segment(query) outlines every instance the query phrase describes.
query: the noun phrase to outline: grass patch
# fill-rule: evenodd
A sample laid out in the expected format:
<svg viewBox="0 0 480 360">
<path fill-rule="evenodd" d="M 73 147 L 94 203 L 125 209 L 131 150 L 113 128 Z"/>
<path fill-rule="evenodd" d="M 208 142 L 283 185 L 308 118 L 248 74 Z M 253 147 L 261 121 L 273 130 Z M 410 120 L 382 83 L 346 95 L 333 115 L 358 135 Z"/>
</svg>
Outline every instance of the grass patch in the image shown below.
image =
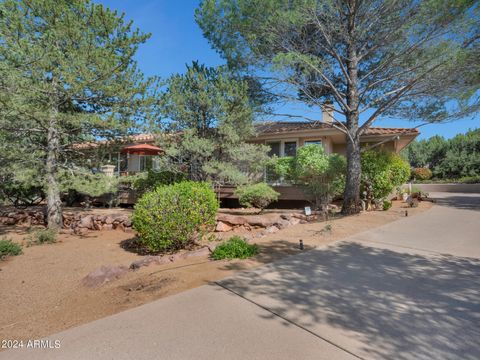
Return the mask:
<svg viewBox="0 0 480 360">
<path fill-rule="evenodd" d="M 55 243 L 57 240 L 57 232 L 51 229 L 40 229 L 31 234 L 27 239 L 27 242 L 28 246 L 45 244 L 48 243 L 48 244 Z"/>
<path fill-rule="evenodd" d="M 216 247 L 212 253 L 212 257 L 214 260 L 231 259 L 245 259 L 253 256 L 259 253 L 259 247 L 255 244 L 251 244 L 247 243 L 244 239 L 238 236 L 232 236 L 229 240 L 222 244 Z"/>
<path fill-rule="evenodd" d="M 3 238 L 1 239 L 0 240 L 0 259 L 2 259 L 8 256 L 16 256 L 22 253 L 22 249 L 20 245 L 16 243 L 9 239 Z"/>
</svg>

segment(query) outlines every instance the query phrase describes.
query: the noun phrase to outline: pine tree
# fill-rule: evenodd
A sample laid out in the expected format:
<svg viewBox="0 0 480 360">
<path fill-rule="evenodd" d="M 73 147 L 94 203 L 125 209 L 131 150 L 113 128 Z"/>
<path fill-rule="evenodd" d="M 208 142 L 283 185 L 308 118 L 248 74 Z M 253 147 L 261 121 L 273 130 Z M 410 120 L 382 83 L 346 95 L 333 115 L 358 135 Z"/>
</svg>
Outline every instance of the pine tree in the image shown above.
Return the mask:
<svg viewBox="0 0 480 360">
<path fill-rule="evenodd" d="M 154 80 L 145 80 L 137 68 L 134 57 L 138 47 L 148 39 L 149 35 L 134 29 L 132 23 L 125 21 L 124 16 L 87 0 L 5 0 L 0 3 L 0 132 L 5 139 L 0 160 L 35 172 L 44 185 L 47 197 L 47 218 L 50 229 L 62 226 L 62 209 L 59 185 L 59 175 L 62 169 L 75 169 L 75 148 L 73 144 L 77 142 L 117 136 L 129 130 L 145 117 L 151 103 L 148 95 Z"/>
</svg>

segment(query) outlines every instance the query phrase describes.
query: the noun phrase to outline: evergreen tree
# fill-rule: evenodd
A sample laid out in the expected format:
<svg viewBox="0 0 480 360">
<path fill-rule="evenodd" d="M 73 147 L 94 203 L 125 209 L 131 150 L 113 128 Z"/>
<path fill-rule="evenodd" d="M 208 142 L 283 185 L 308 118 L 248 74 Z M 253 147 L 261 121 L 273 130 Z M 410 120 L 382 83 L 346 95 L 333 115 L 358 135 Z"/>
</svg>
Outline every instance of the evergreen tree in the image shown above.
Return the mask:
<svg viewBox="0 0 480 360">
<path fill-rule="evenodd" d="M 408 119 L 420 119 L 433 122 L 463 116 L 479 109 L 478 89 L 479 85 L 478 69 L 479 27 L 478 2 L 473 0 L 285 0 L 203 0 L 197 12 L 197 20 L 205 36 L 233 67 L 264 80 L 264 89 L 282 101 L 301 102 L 318 111 L 327 103 L 332 102 L 338 120 L 332 126 L 345 134 L 347 146 L 347 173 L 342 212 L 347 213 L 359 211 L 359 191 L 361 178 L 360 149 L 360 137 L 378 118 L 392 116 Z M 444 106 L 452 98 L 457 106 Z M 309 116 L 310 121 L 321 117 Z"/>
<path fill-rule="evenodd" d="M 150 104 L 148 93 L 153 80 L 145 80 L 137 68 L 134 57 L 139 46 L 150 37 L 133 28 L 132 22 L 126 22 L 123 15 L 87 0 L 4 0 L 0 4 L 0 132 L 4 138 L 0 161 L 33 171 L 44 186 L 47 197 L 47 219 L 49 228 L 61 227 L 62 223 L 62 213 L 59 182 L 60 170 L 75 168 L 75 148 L 72 144 L 82 141 L 113 137 L 127 132 L 146 116 Z"/>
<path fill-rule="evenodd" d="M 267 159 L 267 146 L 245 143 L 245 140 L 252 138 L 255 133 L 253 121 L 255 106 L 249 95 L 248 82 L 236 78 L 223 67 L 211 68 L 193 62 L 187 69 L 186 73 L 174 75 L 168 81 L 161 103 L 161 110 L 167 120 L 164 126 L 169 135 L 164 139 L 168 155 L 180 166 L 187 167 L 187 173 L 191 179 L 199 181 L 209 180 L 218 185 L 228 184 L 243 184 L 254 180 L 262 172 L 264 163 Z"/>
</svg>

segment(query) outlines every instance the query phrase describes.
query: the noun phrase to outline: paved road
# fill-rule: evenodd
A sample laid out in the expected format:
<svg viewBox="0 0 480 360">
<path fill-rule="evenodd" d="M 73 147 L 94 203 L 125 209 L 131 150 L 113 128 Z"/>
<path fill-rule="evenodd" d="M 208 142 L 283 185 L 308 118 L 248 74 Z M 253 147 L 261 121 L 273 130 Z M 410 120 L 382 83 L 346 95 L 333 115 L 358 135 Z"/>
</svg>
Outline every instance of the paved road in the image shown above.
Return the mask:
<svg viewBox="0 0 480 360">
<path fill-rule="evenodd" d="M 0 352 L 0 359 L 285 359 L 393 359 L 398 360 L 421 359 L 449 359 L 480 360 L 480 195 L 466 194 L 434 194 L 439 200 L 439 205 L 426 212 L 341 241 L 329 247 L 293 256 L 232 278 L 157 301 L 50 337 L 61 340 L 62 347 L 58 350 Z"/>
</svg>

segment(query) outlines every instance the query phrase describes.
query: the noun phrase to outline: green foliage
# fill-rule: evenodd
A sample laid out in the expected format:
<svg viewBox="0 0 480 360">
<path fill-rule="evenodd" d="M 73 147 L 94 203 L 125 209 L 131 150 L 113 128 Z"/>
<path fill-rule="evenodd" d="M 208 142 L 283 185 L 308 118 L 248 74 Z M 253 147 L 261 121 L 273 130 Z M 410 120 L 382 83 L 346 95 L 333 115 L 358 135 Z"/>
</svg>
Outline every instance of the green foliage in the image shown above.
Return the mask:
<svg viewBox="0 0 480 360">
<path fill-rule="evenodd" d="M 254 109 L 249 96 L 248 82 L 237 78 L 224 67 L 209 68 L 195 62 L 187 68 L 186 73 L 172 76 L 167 82 L 167 88 L 162 97 L 161 108 L 163 115 L 171 120 L 165 130 L 176 133 L 180 131 L 182 136 L 172 136 L 164 138 L 162 145 L 174 163 L 180 168 L 186 168 L 190 179 L 201 181 L 210 181 L 216 184 L 244 184 L 252 181 L 263 169 L 263 165 L 267 158 L 267 146 L 254 144 L 244 142 L 254 135 L 253 117 Z"/>
<path fill-rule="evenodd" d="M 17 207 L 36 205 L 42 202 L 45 197 L 44 188 L 40 181 L 38 181 L 38 171 L 27 169 L 21 169 L 17 166 L 9 165 L 4 170 L 5 172 L 0 171 L 0 201 L 4 201 Z M 10 170 L 16 169 L 13 171 L 7 171 Z"/>
<path fill-rule="evenodd" d="M 480 176 L 480 129 L 468 131 L 466 134 L 459 134 L 452 138 L 447 140 L 439 136 L 432 137 L 426 140 L 416 141 L 412 142 L 407 148 L 403 150 L 403 154 L 408 160 L 413 167 L 423 167 L 428 166 L 432 171 L 434 178 L 439 179 L 458 179 L 463 177 Z M 417 178 L 421 181 L 426 179 Z"/>
<path fill-rule="evenodd" d="M 239 186 L 235 191 L 235 195 L 238 195 L 239 202 L 242 206 L 249 207 L 253 207 L 263 209 L 267 207 L 271 203 L 278 200 L 279 193 L 275 191 L 272 187 L 265 183 L 256 183 L 258 184 Z"/>
<path fill-rule="evenodd" d="M 372 191 L 375 199 L 382 199 L 389 195 L 393 189 L 405 183 L 410 177 L 410 165 L 397 154 L 385 151 L 370 150 L 362 153 L 361 166 L 362 164 L 362 175 L 364 187 L 368 183 L 372 185 Z"/>
<path fill-rule="evenodd" d="M 422 167 L 420 168 L 413 168 L 411 171 L 411 178 L 417 180 L 417 179 L 421 181 L 423 180 L 427 180 L 431 179 L 433 175 L 431 170 L 428 168 Z"/>
<path fill-rule="evenodd" d="M 152 252 L 165 251 L 174 251 L 184 248 L 193 242 L 196 235 L 215 225 L 215 218 L 218 207 L 218 202 L 210 184 L 190 181 L 186 181 L 169 185 L 160 186 L 154 190 L 143 195 L 136 204 L 132 217 L 133 226 L 138 233 L 141 243 L 149 248 Z"/>
<path fill-rule="evenodd" d="M 102 173 L 93 173 L 85 169 L 81 169 L 74 172 L 64 172 L 61 178 L 61 187 L 62 191 L 67 192 L 70 190 L 74 190 L 80 194 L 92 197 L 98 197 L 103 195 L 117 192 L 119 178 L 108 176 Z"/>
<path fill-rule="evenodd" d="M 135 178 L 132 185 L 139 195 L 140 195 L 148 191 L 154 190 L 156 188 L 161 185 L 168 185 L 185 180 L 185 176 L 183 173 L 171 171 L 156 171 L 150 170 L 147 172 L 142 173 L 142 175 Z"/>
<path fill-rule="evenodd" d="M 1 239 L 0 240 L 0 260 L 3 260 L 5 257 L 10 256 L 16 256 L 22 253 L 22 249 L 20 245 L 16 243 L 9 239 L 3 238 Z"/>
<path fill-rule="evenodd" d="M 253 256 L 257 254 L 259 250 L 257 244 L 250 244 L 242 238 L 238 236 L 232 236 L 228 241 L 220 245 L 215 248 L 211 255 L 214 260 L 231 259 L 239 258 L 240 259 L 245 259 Z"/>
<path fill-rule="evenodd" d="M 145 79 L 136 66 L 135 55 L 139 46 L 149 38 L 149 34 L 143 34 L 120 14 L 92 1 L 76 0 L 47 1 L 43 0 L 6 0 L 0 3 L 0 173 L 15 173 L 20 170 L 27 169 L 37 172 L 37 178 L 49 198 L 48 205 L 49 226 L 60 226 L 61 216 L 60 185 L 61 169 L 75 170 L 78 166 L 86 167 L 86 155 L 73 144 L 98 139 L 112 139 L 135 129 L 150 118 L 155 107 L 151 93 L 156 85 L 156 79 Z"/>
<path fill-rule="evenodd" d="M 392 206 L 392 202 L 387 200 L 384 200 L 383 203 L 383 210 L 385 211 L 389 210 Z"/>
<path fill-rule="evenodd" d="M 51 229 L 39 229 L 41 230 L 37 230 L 27 238 L 27 242 L 29 246 L 35 245 L 50 244 L 57 242 L 57 232 Z"/>
<path fill-rule="evenodd" d="M 360 169 L 359 158 L 360 138 L 373 123 L 381 118 L 392 117 L 430 122 L 450 121 L 468 116 L 480 110 L 478 91 L 480 81 L 479 70 L 480 38 L 478 34 L 479 2 L 458 0 L 426 1 L 404 0 L 364 0 L 351 3 L 340 0 L 202 0 L 195 14 L 196 20 L 212 47 L 220 53 L 230 67 L 240 73 L 256 76 L 264 86 L 263 91 L 280 102 L 289 102 L 293 105 L 285 108 L 296 109 L 300 101 L 310 112 L 320 112 L 326 103 L 331 103 L 336 113 L 345 115 L 345 122 L 336 126 L 345 134 L 348 144 L 347 155 L 350 170 L 344 194 L 344 213 L 356 212 L 358 208 Z M 297 112 L 290 110 L 286 115 L 298 116 Z M 369 114 L 361 123 L 359 114 Z"/>
<path fill-rule="evenodd" d="M 316 208 L 324 208 L 332 199 L 335 195 L 340 195 L 345 185 L 345 180 L 346 162 L 345 157 L 338 154 L 327 155 L 322 146 L 313 144 L 304 146 L 298 149 L 295 158 L 291 163 L 294 167 L 286 172 L 291 174 L 296 183 L 304 187 L 308 193 L 314 197 Z"/>
</svg>

